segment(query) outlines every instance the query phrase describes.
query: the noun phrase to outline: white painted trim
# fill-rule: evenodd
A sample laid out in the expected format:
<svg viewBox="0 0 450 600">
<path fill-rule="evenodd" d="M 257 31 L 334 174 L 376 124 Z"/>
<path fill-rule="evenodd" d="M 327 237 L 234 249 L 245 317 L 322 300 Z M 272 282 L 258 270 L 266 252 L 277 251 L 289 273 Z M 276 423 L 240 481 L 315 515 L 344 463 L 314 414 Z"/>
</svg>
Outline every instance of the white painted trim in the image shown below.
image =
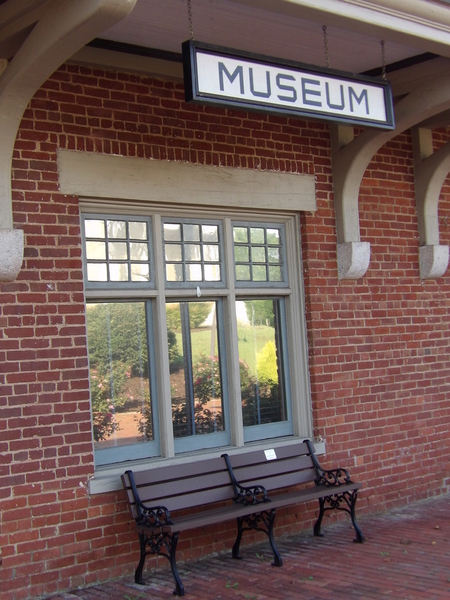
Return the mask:
<svg viewBox="0 0 450 600">
<path fill-rule="evenodd" d="M 316 211 L 316 205 L 314 176 L 309 175 L 273 172 L 189 164 L 185 163 L 143 159 L 60 150 L 58 154 L 58 164 L 60 180 L 60 191 L 65 194 L 89 197 L 116 198 L 126 200 L 142 200 L 169 203 L 272 210 L 283 211 Z"/>
</svg>

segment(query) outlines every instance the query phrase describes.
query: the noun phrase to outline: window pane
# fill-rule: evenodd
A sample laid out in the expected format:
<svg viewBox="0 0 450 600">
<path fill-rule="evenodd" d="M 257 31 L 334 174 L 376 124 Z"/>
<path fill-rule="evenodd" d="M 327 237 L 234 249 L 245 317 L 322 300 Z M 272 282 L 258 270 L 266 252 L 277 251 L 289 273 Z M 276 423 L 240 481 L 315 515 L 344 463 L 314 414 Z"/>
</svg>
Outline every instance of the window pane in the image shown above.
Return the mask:
<svg viewBox="0 0 450 600">
<path fill-rule="evenodd" d="M 131 264 L 131 281 L 149 281 L 150 276 L 149 272 L 149 268 L 148 264 Z"/>
<path fill-rule="evenodd" d="M 181 282 L 184 280 L 183 273 L 183 264 L 166 264 L 166 280 L 170 282 Z"/>
<path fill-rule="evenodd" d="M 114 263 L 109 265 L 110 279 L 111 281 L 124 282 L 128 281 L 128 264 L 123 263 L 119 264 L 118 263 Z"/>
<path fill-rule="evenodd" d="M 127 255 L 127 244 L 123 242 L 110 242 L 108 246 L 108 258 L 111 260 L 127 260 L 128 256 Z"/>
<path fill-rule="evenodd" d="M 205 281 L 209 281 L 212 282 L 217 281 L 217 282 L 221 281 L 221 274 L 220 265 L 205 265 L 204 270 L 204 275 Z"/>
<path fill-rule="evenodd" d="M 277 245 L 275 246 L 281 245 L 280 233 L 280 229 L 269 229 L 271 228 L 267 229 L 267 243 L 270 245 Z"/>
<path fill-rule="evenodd" d="M 182 248 L 181 244 L 166 244 L 165 249 L 165 257 L 167 261 L 181 261 L 182 259 Z"/>
<path fill-rule="evenodd" d="M 266 258 L 265 249 L 266 248 L 257 246 L 258 247 L 252 247 L 252 253 L 251 251 L 252 259 L 253 263 L 257 262 L 258 263 L 266 263 Z"/>
<path fill-rule="evenodd" d="M 238 324 L 239 354 L 241 382 L 241 392 L 244 426 L 250 426 L 283 421 L 287 420 L 284 376 L 283 376 L 281 342 L 281 334 L 279 300 L 247 300 L 237 302 L 236 309 Z"/>
<path fill-rule="evenodd" d="M 130 242 L 130 261 L 148 261 L 149 257 L 148 256 L 148 246 L 146 243 Z"/>
<path fill-rule="evenodd" d="M 147 225 L 145 222 L 135 222 L 131 221 L 129 224 L 129 235 L 130 239 L 139 240 L 148 240 Z"/>
<path fill-rule="evenodd" d="M 89 260 L 106 260 L 106 246 L 105 242 L 88 241 L 86 244 L 86 258 Z"/>
<path fill-rule="evenodd" d="M 285 279 L 283 260 L 282 229 L 263 225 L 256 227 L 242 223 L 233 227 L 235 270 L 236 282 L 244 282 L 248 281 L 257 284 L 273 282 L 282 283 Z"/>
<path fill-rule="evenodd" d="M 251 228 L 250 233 L 251 244 L 264 244 L 265 240 L 264 235 L 264 229 L 262 228 Z"/>
<path fill-rule="evenodd" d="M 95 282 L 105 282 L 108 280 L 107 275 L 107 268 L 106 264 L 98 264 L 92 263 L 87 265 L 87 275 L 88 281 Z"/>
<path fill-rule="evenodd" d="M 267 281 L 267 274 L 266 267 L 261 265 L 254 265 L 253 268 L 253 280 L 257 282 L 262 282 Z"/>
<path fill-rule="evenodd" d="M 200 241 L 200 229 L 199 225 L 195 224 L 184 224 L 183 227 L 184 241 L 189 242 L 196 242 Z"/>
<path fill-rule="evenodd" d="M 200 264 L 190 264 L 186 265 L 186 281 L 202 281 L 203 277 L 202 276 L 202 269 Z"/>
<path fill-rule="evenodd" d="M 85 218 L 83 221 L 84 225 L 85 241 L 84 253 L 86 262 L 87 282 L 108 284 L 117 283 L 123 284 L 140 283 L 147 283 L 151 281 L 149 225 L 149 221 L 103 219 Z"/>
<path fill-rule="evenodd" d="M 166 303 L 172 407 L 174 437 L 178 438 L 208 434 L 224 431 L 224 420 L 220 360 L 218 348 L 218 329 L 216 321 L 216 302 L 183 302 L 179 303 Z"/>
<path fill-rule="evenodd" d="M 239 281 L 249 281 L 251 280 L 250 273 L 250 267 L 246 265 L 236 265 L 236 280 Z"/>
<path fill-rule="evenodd" d="M 203 246 L 204 257 L 204 261 L 207 262 L 218 262 L 219 260 L 219 246 L 215 245 L 208 244 Z"/>
<path fill-rule="evenodd" d="M 181 241 L 181 225 L 177 224 L 166 223 L 165 225 L 164 223 L 164 240 L 167 241 Z"/>
<path fill-rule="evenodd" d="M 275 248 L 269 247 L 268 250 L 268 256 L 269 262 L 274 263 L 279 263 L 281 262 L 280 257 L 280 250 L 279 248 Z"/>
<path fill-rule="evenodd" d="M 202 225 L 202 236 L 203 242 L 211 242 L 209 243 L 217 242 L 219 241 L 218 232 L 218 227 L 215 225 Z"/>
<path fill-rule="evenodd" d="M 186 244 L 185 247 L 185 257 L 186 261 L 200 261 L 201 259 L 201 254 L 200 245 L 196 244 Z"/>
<path fill-rule="evenodd" d="M 246 227 L 234 227 L 233 230 L 233 236 L 234 242 L 239 243 L 247 243 L 248 241 L 248 231 Z"/>
<path fill-rule="evenodd" d="M 220 225 L 199 222 L 195 223 L 189 222 L 171 223 L 163 222 L 164 232 L 164 253 L 166 264 L 166 282 L 182 284 L 186 287 L 192 286 L 201 282 L 206 283 L 221 282 L 221 276 L 223 272 L 221 265 Z M 184 264 L 180 268 L 175 270 L 173 265 L 176 261 Z"/>
<path fill-rule="evenodd" d="M 86 219 L 85 224 L 85 234 L 87 238 L 105 238 L 105 224 L 103 220 L 90 219 Z"/>
<path fill-rule="evenodd" d="M 96 450 L 117 447 L 152 440 L 154 432 L 150 396 L 146 317 L 144 302 L 87 304 L 87 321 L 92 415 L 93 424 L 94 446 Z"/>
<path fill-rule="evenodd" d="M 247 246 L 235 246 L 234 250 L 235 252 L 235 261 L 238 262 L 249 262 L 249 247 Z"/>
<path fill-rule="evenodd" d="M 109 220 L 107 222 L 107 226 L 108 238 L 124 239 L 127 237 L 126 230 L 126 221 L 117 221 Z"/>
<path fill-rule="evenodd" d="M 275 266 L 269 266 L 269 280 L 273 282 L 279 282 L 283 280 L 283 276 L 282 272 L 281 267 Z"/>
</svg>

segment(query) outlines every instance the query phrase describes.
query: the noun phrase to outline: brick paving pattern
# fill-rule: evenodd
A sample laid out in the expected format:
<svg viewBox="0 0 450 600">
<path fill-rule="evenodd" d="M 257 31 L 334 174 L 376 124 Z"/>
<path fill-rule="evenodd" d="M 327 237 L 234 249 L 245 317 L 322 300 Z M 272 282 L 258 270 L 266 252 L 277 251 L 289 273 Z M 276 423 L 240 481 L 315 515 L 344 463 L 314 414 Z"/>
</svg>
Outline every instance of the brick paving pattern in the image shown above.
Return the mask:
<svg viewBox="0 0 450 600">
<path fill-rule="evenodd" d="M 310 532 L 277 540 L 283 559 L 283 568 L 271 567 L 271 555 L 266 542 L 242 549 L 243 560 L 233 560 L 229 553 L 178 565 L 188 600 L 369 600 L 450 600 L 450 495 L 403 507 L 382 515 L 360 518 L 359 522 L 366 537 L 365 544 L 352 544 L 354 533 L 347 521 L 330 526 L 324 521 L 324 538 L 315 538 Z M 145 587 L 134 585 L 132 577 L 51 597 L 51 600 L 155 600 L 171 598 L 174 586 L 168 561 L 166 568 L 153 572 L 143 572 L 148 583 Z M 136 562 L 138 559 L 138 546 L 136 542 Z"/>
</svg>

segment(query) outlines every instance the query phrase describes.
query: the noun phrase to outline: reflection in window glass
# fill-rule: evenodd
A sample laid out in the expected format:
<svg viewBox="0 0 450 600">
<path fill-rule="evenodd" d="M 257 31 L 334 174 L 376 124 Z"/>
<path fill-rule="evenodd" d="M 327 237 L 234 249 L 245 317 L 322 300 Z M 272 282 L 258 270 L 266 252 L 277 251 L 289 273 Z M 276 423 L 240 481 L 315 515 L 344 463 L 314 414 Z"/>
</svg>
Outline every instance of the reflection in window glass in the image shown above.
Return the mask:
<svg viewBox="0 0 450 600">
<path fill-rule="evenodd" d="M 224 431 L 224 419 L 220 359 L 218 347 L 218 329 L 216 319 L 216 302 L 172 302 L 166 304 L 170 371 L 172 412 L 174 437 L 176 438 L 201 435 Z"/>
<path fill-rule="evenodd" d="M 86 217 L 84 221 L 85 251 L 87 278 L 88 283 L 115 282 L 122 283 L 139 282 L 144 283 L 150 281 L 150 274 L 149 222 L 133 220 L 112 220 Z"/>
<path fill-rule="evenodd" d="M 287 421 L 286 404 L 286 398 L 282 362 L 280 310 L 280 300 L 263 299 L 238 301 L 236 307 L 238 326 L 239 354 L 241 385 L 241 392 L 244 426 L 250 426 L 283 421 Z"/>
<path fill-rule="evenodd" d="M 163 229 L 165 265 L 166 269 L 166 281 L 173 283 L 195 283 L 220 281 L 221 275 L 221 249 L 219 235 L 219 226 L 214 224 L 163 222 Z"/>
<path fill-rule="evenodd" d="M 235 269 L 236 282 L 250 282 L 261 283 L 280 282 L 284 281 L 283 266 L 283 253 L 281 229 L 273 227 L 263 226 L 253 227 L 255 226 L 234 225 L 233 230 Z"/>
<path fill-rule="evenodd" d="M 96 450 L 139 443 L 153 439 L 153 422 L 150 396 L 147 333 L 145 306 L 143 302 L 87 304 L 87 318 L 87 324 L 94 445 Z"/>
</svg>

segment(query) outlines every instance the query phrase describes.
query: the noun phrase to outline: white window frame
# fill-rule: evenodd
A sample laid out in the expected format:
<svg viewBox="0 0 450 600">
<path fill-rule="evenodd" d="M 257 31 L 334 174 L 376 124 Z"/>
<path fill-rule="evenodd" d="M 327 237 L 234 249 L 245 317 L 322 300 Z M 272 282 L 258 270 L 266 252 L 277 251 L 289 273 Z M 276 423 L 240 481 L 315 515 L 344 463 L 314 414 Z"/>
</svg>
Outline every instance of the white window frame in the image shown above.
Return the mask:
<svg viewBox="0 0 450 600">
<path fill-rule="evenodd" d="M 227 334 L 225 343 L 228 383 L 230 431 L 230 447 L 242 447 L 247 443 L 275 446 L 295 437 L 311 437 L 311 407 L 307 353 L 307 346 L 301 271 L 300 226 L 298 213 L 293 212 L 278 214 L 274 211 L 226 211 L 211 207 L 207 212 L 207 219 L 223 221 L 226 277 L 227 286 L 204 289 L 206 299 L 222 298 Z M 286 438 L 260 439 L 259 435 L 251 435 L 243 428 L 240 391 L 239 366 L 235 358 L 238 354 L 237 322 L 235 318 L 235 301 L 241 298 L 256 297 L 266 298 L 271 296 L 284 298 L 286 317 L 285 341 L 288 349 L 285 358 L 289 374 L 291 405 L 291 430 Z M 162 218 L 181 217 L 203 220 L 205 216 L 205 208 L 155 206 L 151 203 L 122 203 L 89 199 L 83 199 L 80 204 L 82 214 L 87 216 L 96 214 L 122 216 L 151 217 L 155 282 L 154 288 L 120 290 L 86 289 L 86 301 L 141 298 L 153 301 L 153 322 L 157 409 L 158 427 L 160 442 L 160 459 L 180 460 L 173 437 L 168 356 L 162 349 L 167 347 L 167 329 L 165 303 L 170 300 L 196 300 L 197 289 L 175 289 L 166 287 L 164 269 L 155 265 L 164 265 L 162 230 Z M 236 285 L 234 271 L 234 249 L 232 241 L 232 226 L 235 221 L 243 222 L 283 224 L 285 229 L 285 260 L 288 285 L 270 288 Z M 116 467 L 122 471 L 125 463 L 107 466 L 109 470 Z M 217 452 L 217 448 L 209 450 Z"/>
</svg>

